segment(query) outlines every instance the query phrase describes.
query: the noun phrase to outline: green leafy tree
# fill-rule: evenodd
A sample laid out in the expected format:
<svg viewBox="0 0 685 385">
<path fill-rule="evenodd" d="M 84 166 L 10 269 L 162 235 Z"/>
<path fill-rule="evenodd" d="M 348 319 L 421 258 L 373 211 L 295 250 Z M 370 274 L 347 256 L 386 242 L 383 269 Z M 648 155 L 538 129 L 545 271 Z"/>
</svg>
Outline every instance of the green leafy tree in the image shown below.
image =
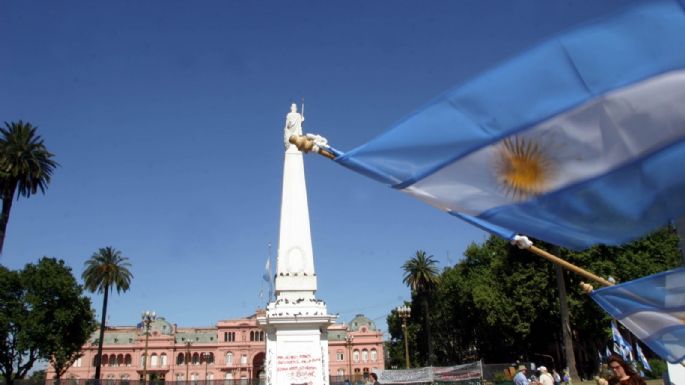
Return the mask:
<svg viewBox="0 0 685 385">
<path fill-rule="evenodd" d="M 0 129 L 0 193 L 2 197 L 2 210 L 0 214 L 0 254 L 2 251 L 7 227 L 14 198 L 22 196 L 27 197 L 36 194 L 39 190 L 44 193 L 50 181 L 52 173 L 58 164 L 52 159 L 54 155 L 47 150 L 40 135 L 36 134 L 36 128 L 27 122 L 18 121 L 10 123 L 5 122 L 5 127 Z"/>
<path fill-rule="evenodd" d="M 95 376 L 95 380 L 100 380 L 102 350 L 103 346 L 106 316 L 109 293 L 112 289 L 116 289 L 117 293 L 128 291 L 133 276 L 129 269 L 131 265 L 126 257 L 122 256 L 121 252 L 111 247 L 101 248 L 89 258 L 85 263 L 85 269 L 82 275 L 86 289 L 94 293 L 96 292 L 104 294 L 103 299 L 102 312 L 99 337 L 98 342 L 98 355 Z"/>
<path fill-rule="evenodd" d="M 28 302 L 34 305 L 32 318 L 49 322 L 34 325 L 34 330 L 38 331 L 34 338 L 41 338 L 49 354 L 47 358 L 56 372 L 56 378 L 58 382 L 61 377 L 82 354 L 80 349 L 95 329 L 96 325 L 90 299 L 83 295 L 83 289 L 79 286 L 70 269 L 64 265 L 63 261 L 48 258 L 44 258 L 36 265 L 27 265 L 22 273 L 22 283 L 31 289 L 27 295 Z"/>
<path fill-rule="evenodd" d="M 10 270 L 0 265 L 0 370 L 7 384 L 11 385 L 15 378 L 23 378 L 40 357 L 38 342 L 30 339 L 28 328 L 29 310 L 24 301 L 24 291 L 19 272 Z"/>
<path fill-rule="evenodd" d="M 456 265 L 442 270 L 428 298 L 431 308 L 432 338 L 436 365 L 448 365 L 481 359 L 491 363 L 533 361 L 560 369 L 563 364 L 564 353 L 561 349 L 563 341 L 555 265 L 528 252 L 513 247 L 506 241 L 492 236 L 481 244 L 471 244 L 464 253 L 464 258 Z M 681 256 L 676 232 L 671 228 L 665 228 L 634 242 L 618 247 L 596 246 L 581 252 L 563 249 L 559 251 L 561 257 L 600 276 L 614 276 L 620 283 L 679 266 Z M 565 274 L 563 278 L 568 289 L 568 296 L 571 332 L 578 371 L 585 377 L 591 377 L 598 367 L 597 351 L 604 351 L 610 336 L 609 323 L 610 317 L 581 290 L 579 283 L 584 279 L 574 274 Z M 400 341 L 402 331 L 398 320 L 391 314 L 387 319 L 392 341 Z M 425 328 L 422 323 L 412 324 L 417 336 L 409 335 L 410 346 L 423 338 L 422 332 Z M 411 323 L 418 322 L 413 311 Z M 419 305 L 419 298 L 413 297 L 414 304 Z M 390 349 L 399 349 L 394 344 Z"/>
<path fill-rule="evenodd" d="M 0 266 L 0 370 L 7 384 L 11 385 L 15 379 L 23 379 L 38 360 L 48 360 L 55 368 L 59 377 L 79 357 L 81 348 L 95 328 L 95 321 L 91 306 L 90 299 L 83 295 L 83 288 L 79 286 L 70 269 L 60 260 L 44 257 L 36 264 L 27 264 L 22 271 L 12 271 Z"/>
<path fill-rule="evenodd" d="M 438 284 L 438 275 L 437 262 L 432 255 L 427 256 L 424 250 L 418 250 L 413 258 L 404 263 L 402 267 L 404 271 L 403 283 L 410 287 L 412 292 L 412 296 L 416 298 L 421 307 L 421 311 L 417 312 L 415 308 L 412 312 L 414 318 L 419 318 L 423 327 L 421 339 L 425 341 L 425 351 L 424 360 L 428 365 L 432 364 L 433 355 L 432 348 L 432 338 L 430 320 L 429 298 L 433 289 Z"/>
</svg>

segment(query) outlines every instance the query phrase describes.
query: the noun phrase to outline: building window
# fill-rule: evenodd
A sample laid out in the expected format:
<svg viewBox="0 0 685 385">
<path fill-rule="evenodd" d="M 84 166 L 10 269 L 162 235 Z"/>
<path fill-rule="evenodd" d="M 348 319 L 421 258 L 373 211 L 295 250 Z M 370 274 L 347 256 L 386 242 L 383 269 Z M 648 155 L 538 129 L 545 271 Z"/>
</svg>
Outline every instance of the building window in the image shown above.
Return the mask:
<svg viewBox="0 0 685 385">
<path fill-rule="evenodd" d="M 146 359 L 145 354 L 143 354 L 142 356 L 141 354 L 140 361 L 140 365 L 141 367 L 145 365 Z"/>
<path fill-rule="evenodd" d="M 214 378 L 213 373 L 209 373 L 207 376 L 207 380 L 213 380 Z"/>
<path fill-rule="evenodd" d="M 116 366 L 116 356 L 113 354 L 109 356 L 108 366 L 112 367 Z"/>
<path fill-rule="evenodd" d="M 224 342 L 234 342 L 235 340 L 235 332 L 224 332 Z"/>
<path fill-rule="evenodd" d="M 176 376 L 176 381 L 178 382 L 183 380 L 184 375 L 179 373 L 177 373 Z"/>
<path fill-rule="evenodd" d="M 92 362 L 92 366 L 95 367 L 97 366 L 99 360 L 99 356 L 97 355 L 96 354 L 93 358 Z"/>
<path fill-rule="evenodd" d="M 160 354 L 161 366 L 166 367 L 168 363 L 167 362 L 167 355 L 164 353 Z"/>
<path fill-rule="evenodd" d="M 158 365 L 158 357 L 156 353 L 153 353 L 150 358 L 150 366 L 153 367 L 157 367 Z"/>
<path fill-rule="evenodd" d="M 200 357 L 198 353 L 193 353 L 192 358 L 192 364 L 195 365 L 199 365 L 200 363 Z"/>
<path fill-rule="evenodd" d="M 132 364 L 132 356 L 130 354 L 126 354 L 124 360 L 125 366 L 130 367 Z"/>
<path fill-rule="evenodd" d="M 233 353 L 231 352 L 227 352 L 226 355 L 226 365 L 233 365 Z"/>
<path fill-rule="evenodd" d="M 176 365 L 182 365 L 184 362 L 184 353 L 179 353 L 177 356 Z"/>
<path fill-rule="evenodd" d="M 362 362 L 367 362 L 368 360 L 368 352 L 365 348 L 362 352 Z"/>
<path fill-rule="evenodd" d="M 344 361 L 344 353 L 341 351 L 337 351 L 336 354 L 336 360 L 339 361 Z"/>
<path fill-rule="evenodd" d="M 377 359 L 377 353 L 376 349 L 372 349 L 371 352 L 370 357 L 371 361 L 375 362 Z"/>
<path fill-rule="evenodd" d="M 241 360 L 240 361 L 241 365 L 243 365 L 247 364 L 247 356 L 246 354 L 242 354 L 241 356 Z"/>
<path fill-rule="evenodd" d="M 353 361 L 354 363 L 358 363 L 359 361 L 359 352 L 358 350 L 354 350 L 353 355 Z"/>
</svg>

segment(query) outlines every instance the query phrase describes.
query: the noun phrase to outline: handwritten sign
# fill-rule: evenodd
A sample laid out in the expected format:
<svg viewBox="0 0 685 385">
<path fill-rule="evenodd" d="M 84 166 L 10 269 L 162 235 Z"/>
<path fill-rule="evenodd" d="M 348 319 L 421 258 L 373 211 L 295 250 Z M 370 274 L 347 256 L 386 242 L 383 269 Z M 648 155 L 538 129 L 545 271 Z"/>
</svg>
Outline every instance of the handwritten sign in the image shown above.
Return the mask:
<svg viewBox="0 0 685 385">
<path fill-rule="evenodd" d="M 278 377 L 285 376 L 289 379 L 289 383 L 313 383 L 318 370 L 320 371 L 322 359 L 319 357 L 314 357 L 310 354 L 300 354 L 278 355 L 276 358 L 276 370 L 278 374 Z"/>
</svg>

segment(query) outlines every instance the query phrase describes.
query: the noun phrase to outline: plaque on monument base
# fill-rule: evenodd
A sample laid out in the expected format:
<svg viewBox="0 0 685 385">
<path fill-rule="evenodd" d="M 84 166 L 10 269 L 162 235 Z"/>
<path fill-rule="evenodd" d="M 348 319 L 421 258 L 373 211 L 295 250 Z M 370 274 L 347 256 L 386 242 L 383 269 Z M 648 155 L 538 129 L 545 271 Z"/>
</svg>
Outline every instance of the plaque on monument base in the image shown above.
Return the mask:
<svg viewBox="0 0 685 385">
<path fill-rule="evenodd" d="M 271 318 L 267 316 L 258 320 L 258 322 L 266 332 L 266 356 L 265 367 L 267 385 L 293 385 L 297 384 L 316 385 L 329 385 L 328 348 L 328 341 L 327 328 L 335 317 L 330 315 L 308 316 L 283 316 Z"/>
</svg>

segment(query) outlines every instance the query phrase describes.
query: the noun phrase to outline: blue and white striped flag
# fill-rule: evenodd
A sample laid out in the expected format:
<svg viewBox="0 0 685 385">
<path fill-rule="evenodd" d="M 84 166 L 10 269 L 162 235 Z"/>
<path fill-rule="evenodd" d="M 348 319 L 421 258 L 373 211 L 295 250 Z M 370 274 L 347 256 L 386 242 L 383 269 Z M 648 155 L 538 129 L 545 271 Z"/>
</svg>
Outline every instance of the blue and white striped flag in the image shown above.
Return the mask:
<svg viewBox="0 0 685 385">
<path fill-rule="evenodd" d="M 592 292 L 591 297 L 604 309 L 651 349 L 662 358 L 672 363 L 679 363 L 685 359 L 685 268 L 679 268 L 613 286 L 601 288 Z"/>
<path fill-rule="evenodd" d="M 652 370 L 650 365 L 643 353 L 641 348 L 639 344 L 636 344 L 636 350 L 637 356 L 640 362 L 641 362 L 644 369 L 651 372 Z"/>
<path fill-rule="evenodd" d="M 624 338 L 618 329 L 617 324 L 616 326 L 616 321 L 612 320 L 611 323 L 612 337 L 613 343 L 614 341 L 615 346 L 618 345 L 618 349 L 617 353 L 619 353 L 624 359 L 628 361 L 632 361 L 631 353 L 632 349 L 629 344 Z"/>
<path fill-rule="evenodd" d="M 582 249 L 597 243 L 621 244 L 639 237 L 685 214 L 685 172 L 674 172 L 673 165 L 685 164 L 685 15 L 682 5 L 675 1 L 655 1 L 633 6 L 609 18 L 556 37 L 448 92 L 398 123 L 382 135 L 346 153 L 331 149 L 338 163 L 413 196 L 466 221 L 506 238 L 522 234 L 574 249 Z"/>
</svg>

